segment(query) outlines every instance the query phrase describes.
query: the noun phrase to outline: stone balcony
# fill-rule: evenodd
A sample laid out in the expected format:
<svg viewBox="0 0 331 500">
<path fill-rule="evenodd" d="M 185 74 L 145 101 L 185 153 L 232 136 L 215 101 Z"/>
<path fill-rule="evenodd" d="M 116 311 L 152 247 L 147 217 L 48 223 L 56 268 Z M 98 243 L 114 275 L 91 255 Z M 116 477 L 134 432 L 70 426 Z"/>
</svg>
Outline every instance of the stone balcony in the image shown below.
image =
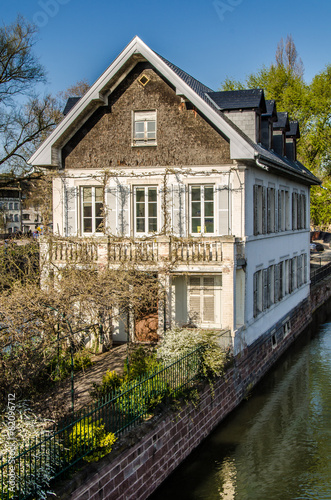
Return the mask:
<svg viewBox="0 0 331 500">
<path fill-rule="evenodd" d="M 54 238 L 48 241 L 44 240 L 41 244 L 47 246 L 43 248 L 48 254 L 50 262 L 60 265 L 76 263 L 81 264 L 90 264 L 114 266 L 124 263 L 133 263 L 142 266 L 149 266 L 156 267 L 161 264 L 186 265 L 193 265 L 214 266 L 233 259 L 236 254 L 238 259 L 242 259 L 242 247 L 235 237 L 230 236 L 192 239 L 168 237 L 162 236 L 146 240 L 123 240 L 119 241 L 111 238 L 96 238 L 92 240 L 61 238 Z"/>
</svg>

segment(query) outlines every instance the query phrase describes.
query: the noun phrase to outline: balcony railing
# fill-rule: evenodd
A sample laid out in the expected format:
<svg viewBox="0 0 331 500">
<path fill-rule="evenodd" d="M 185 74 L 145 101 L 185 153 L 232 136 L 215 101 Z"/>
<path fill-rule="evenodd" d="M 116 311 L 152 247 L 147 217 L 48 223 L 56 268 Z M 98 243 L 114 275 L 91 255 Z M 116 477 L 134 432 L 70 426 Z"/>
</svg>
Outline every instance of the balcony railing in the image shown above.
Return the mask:
<svg viewBox="0 0 331 500">
<path fill-rule="evenodd" d="M 60 239 L 53 240 L 50 244 L 49 249 L 50 261 L 61 263 L 88 263 L 113 264 L 127 262 L 131 262 L 140 264 L 149 263 L 168 262 L 176 264 L 203 263 L 214 263 L 223 261 L 223 248 L 224 242 L 220 241 L 221 238 L 210 241 L 196 241 L 181 239 L 163 238 L 163 240 L 133 241 L 115 241 L 110 239 L 91 242 Z"/>
</svg>

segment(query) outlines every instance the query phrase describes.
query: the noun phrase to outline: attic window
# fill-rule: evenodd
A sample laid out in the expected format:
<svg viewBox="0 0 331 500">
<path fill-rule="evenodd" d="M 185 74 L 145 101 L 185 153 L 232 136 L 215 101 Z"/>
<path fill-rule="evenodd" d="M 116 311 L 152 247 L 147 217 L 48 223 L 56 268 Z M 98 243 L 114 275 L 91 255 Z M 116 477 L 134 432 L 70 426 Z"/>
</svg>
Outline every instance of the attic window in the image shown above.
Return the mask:
<svg viewBox="0 0 331 500">
<path fill-rule="evenodd" d="M 146 86 L 149 81 L 150 81 L 148 77 L 146 75 L 142 75 L 139 79 L 139 81 L 138 79 L 139 83 L 143 86 Z"/>
<path fill-rule="evenodd" d="M 156 146 L 156 111 L 134 111 L 133 114 L 133 146 L 150 146 L 148 145 Z"/>
</svg>

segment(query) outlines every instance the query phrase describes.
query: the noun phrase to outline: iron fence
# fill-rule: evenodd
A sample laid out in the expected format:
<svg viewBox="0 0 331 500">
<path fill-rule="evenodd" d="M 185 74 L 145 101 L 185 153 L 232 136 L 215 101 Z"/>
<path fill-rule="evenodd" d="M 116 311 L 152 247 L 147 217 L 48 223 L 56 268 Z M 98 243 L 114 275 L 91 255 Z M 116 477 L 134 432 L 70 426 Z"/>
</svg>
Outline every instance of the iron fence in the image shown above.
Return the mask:
<svg viewBox="0 0 331 500">
<path fill-rule="evenodd" d="M 311 285 L 313 285 L 320 281 L 331 274 L 331 262 L 311 272 Z"/>
<path fill-rule="evenodd" d="M 124 384 L 116 391 L 102 398 L 95 403 L 76 412 L 50 429 L 40 434 L 38 439 L 30 440 L 27 445 L 17 448 L 16 456 L 11 455 L 1 456 L 0 469 L 1 491 L 1 500 L 14 499 L 44 498 L 37 493 L 42 493 L 49 479 L 54 479 L 69 471 L 73 471 L 83 464 L 85 460 L 105 455 L 113 434 L 117 437 L 121 436 L 128 430 L 152 416 L 154 407 L 168 394 L 173 396 L 185 388 L 192 386 L 201 376 L 201 347 L 185 356 L 145 377 Z"/>
</svg>

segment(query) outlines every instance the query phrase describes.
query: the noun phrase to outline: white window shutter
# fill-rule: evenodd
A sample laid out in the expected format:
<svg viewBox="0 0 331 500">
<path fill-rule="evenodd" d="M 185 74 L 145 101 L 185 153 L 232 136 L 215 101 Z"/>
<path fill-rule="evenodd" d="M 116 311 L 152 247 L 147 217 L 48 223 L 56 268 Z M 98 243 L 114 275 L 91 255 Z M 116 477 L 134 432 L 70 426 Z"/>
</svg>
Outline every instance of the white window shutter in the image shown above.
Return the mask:
<svg viewBox="0 0 331 500">
<path fill-rule="evenodd" d="M 201 300 L 200 295 L 201 295 L 200 288 L 200 277 L 190 277 L 190 283 L 189 300 L 190 318 L 193 323 L 195 322 L 199 323 L 201 322 L 200 303 Z"/>
<path fill-rule="evenodd" d="M 130 236 L 130 186 L 124 185 L 119 185 L 117 189 L 117 231 L 119 236 Z"/>
<path fill-rule="evenodd" d="M 172 231 L 174 235 L 181 237 L 186 237 L 186 219 L 185 186 L 181 184 L 174 184 L 172 187 Z"/>
<path fill-rule="evenodd" d="M 65 190 L 65 232 L 66 236 L 77 236 L 77 212 L 78 214 L 77 205 L 77 187 L 66 187 Z"/>
<path fill-rule="evenodd" d="M 230 201 L 230 197 L 231 191 L 230 186 L 224 185 L 219 186 L 218 207 L 218 235 L 227 235 L 231 234 L 230 215 L 230 208 L 231 204 Z"/>
<path fill-rule="evenodd" d="M 215 298 L 214 281 L 214 277 L 204 277 L 203 280 L 203 322 L 214 323 L 215 321 Z"/>
<path fill-rule="evenodd" d="M 116 199 L 117 191 L 116 187 L 107 187 L 106 190 L 106 211 L 105 209 L 106 217 L 106 226 L 108 230 L 111 234 L 116 234 L 117 225 L 116 204 Z"/>
</svg>

